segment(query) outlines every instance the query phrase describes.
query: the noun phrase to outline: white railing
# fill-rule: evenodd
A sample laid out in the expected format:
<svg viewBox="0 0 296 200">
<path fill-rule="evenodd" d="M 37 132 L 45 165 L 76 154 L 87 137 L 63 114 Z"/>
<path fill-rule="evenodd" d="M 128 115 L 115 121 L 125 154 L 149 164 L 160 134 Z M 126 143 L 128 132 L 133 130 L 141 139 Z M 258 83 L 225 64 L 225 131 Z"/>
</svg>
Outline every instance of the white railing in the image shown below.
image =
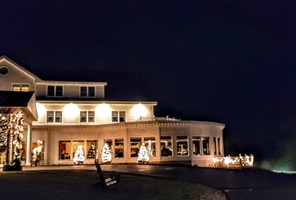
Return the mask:
<svg viewBox="0 0 296 200">
<path fill-rule="evenodd" d="M 181 119 L 171 118 L 167 116 L 168 117 L 158 117 L 152 116 L 154 117 L 141 117 L 136 121 L 181 121 Z"/>
</svg>

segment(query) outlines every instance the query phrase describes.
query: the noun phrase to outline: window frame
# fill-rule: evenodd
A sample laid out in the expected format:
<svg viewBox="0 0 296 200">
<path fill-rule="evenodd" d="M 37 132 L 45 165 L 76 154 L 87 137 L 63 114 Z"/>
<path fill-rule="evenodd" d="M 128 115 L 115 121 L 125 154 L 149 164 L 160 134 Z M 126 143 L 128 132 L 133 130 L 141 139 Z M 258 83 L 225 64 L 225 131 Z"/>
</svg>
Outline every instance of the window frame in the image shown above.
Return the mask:
<svg viewBox="0 0 296 200">
<path fill-rule="evenodd" d="M 63 123 L 63 112 L 61 111 L 47 111 L 46 114 L 46 123 Z M 52 113 L 52 120 L 49 121 L 48 119 L 49 113 Z"/>
<path fill-rule="evenodd" d="M 113 110 L 112 112 L 111 110 L 111 118 L 112 122 L 118 123 L 122 122 L 126 122 L 126 111 L 117 111 Z M 123 113 L 124 115 L 121 114 Z"/>
<path fill-rule="evenodd" d="M 63 97 L 64 95 L 64 86 L 60 85 L 47 85 L 47 86 L 46 90 L 47 88 L 46 95 L 48 97 Z M 53 87 L 53 90 L 50 90 L 48 89 L 51 87 Z M 49 90 L 50 92 L 50 93 L 49 95 Z M 60 89 L 57 89 L 58 88 Z"/>
<path fill-rule="evenodd" d="M 28 83 L 12 83 L 12 91 L 15 92 L 29 92 L 30 90 L 30 84 Z M 15 90 L 15 88 L 20 88 L 17 90 Z"/>
<path fill-rule="evenodd" d="M 96 90 L 95 86 L 80 86 L 80 97 L 85 98 L 94 98 L 96 94 Z M 85 91 L 82 92 L 82 90 L 84 90 L 85 88 Z M 93 89 L 93 91 L 90 90 Z"/>
</svg>

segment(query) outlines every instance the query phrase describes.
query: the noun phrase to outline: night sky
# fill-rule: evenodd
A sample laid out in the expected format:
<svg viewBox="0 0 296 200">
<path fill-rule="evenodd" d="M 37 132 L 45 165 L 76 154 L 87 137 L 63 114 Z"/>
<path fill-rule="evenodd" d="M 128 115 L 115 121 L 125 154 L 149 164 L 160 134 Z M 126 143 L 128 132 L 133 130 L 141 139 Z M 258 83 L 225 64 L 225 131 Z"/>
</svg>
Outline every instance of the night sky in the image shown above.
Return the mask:
<svg viewBox="0 0 296 200">
<path fill-rule="evenodd" d="M 1 4 L 0 21 L 0 55 L 5 55 L 35 74 L 48 71 L 58 73 L 62 70 L 100 71 L 98 70 L 135 72 L 140 74 L 154 94 L 158 104 L 155 111 L 156 116 L 168 116 L 184 119 L 213 121 L 226 124 L 224 134 L 226 154 L 245 153 L 254 155 L 261 158 L 281 156 L 290 151 L 294 157 L 292 161 L 296 163 L 296 155 L 293 150 L 296 143 L 296 7 L 296 1 L 250 0 L 165 1 L 154 0 L 130 1 L 71 0 L 31 1 L 17 1 L 11 0 Z M 72 76 L 70 73 L 63 76 Z"/>
</svg>

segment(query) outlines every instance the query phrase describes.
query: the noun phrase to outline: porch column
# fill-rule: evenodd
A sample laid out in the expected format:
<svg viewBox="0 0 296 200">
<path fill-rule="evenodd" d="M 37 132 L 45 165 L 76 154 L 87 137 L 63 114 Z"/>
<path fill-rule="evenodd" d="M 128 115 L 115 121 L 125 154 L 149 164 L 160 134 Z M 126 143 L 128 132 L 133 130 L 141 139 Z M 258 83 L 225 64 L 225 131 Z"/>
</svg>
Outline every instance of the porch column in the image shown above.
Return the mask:
<svg viewBox="0 0 296 200">
<path fill-rule="evenodd" d="M 32 140 L 32 125 L 30 124 L 28 124 L 27 131 L 27 141 L 26 156 L 26 164 L 24 165 L 28 166 L 31 166 L 31 156 Z"/>
</svg>

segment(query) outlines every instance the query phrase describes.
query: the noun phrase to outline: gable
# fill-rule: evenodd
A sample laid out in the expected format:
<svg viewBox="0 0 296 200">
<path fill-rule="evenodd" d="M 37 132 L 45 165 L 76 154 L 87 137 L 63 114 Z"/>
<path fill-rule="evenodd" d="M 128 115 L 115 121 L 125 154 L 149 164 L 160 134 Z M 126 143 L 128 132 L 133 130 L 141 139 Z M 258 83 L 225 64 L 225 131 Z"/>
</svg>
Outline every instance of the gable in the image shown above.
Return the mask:
<svg viewBox="0 0 296 200">
<path fill-rule="evenodd" d="M 0 56 L 0 77 L 1 81 L 0 90 L 3 91 L 11 91 L 12 89 L 12 84 L 29 84 L 30 90 L 30 91 L 34 91 L 35 87 L 35 82 L 40 80 L 39 78 L 25 69 L 8 58 L 4 56 Z"/>
</svg>

